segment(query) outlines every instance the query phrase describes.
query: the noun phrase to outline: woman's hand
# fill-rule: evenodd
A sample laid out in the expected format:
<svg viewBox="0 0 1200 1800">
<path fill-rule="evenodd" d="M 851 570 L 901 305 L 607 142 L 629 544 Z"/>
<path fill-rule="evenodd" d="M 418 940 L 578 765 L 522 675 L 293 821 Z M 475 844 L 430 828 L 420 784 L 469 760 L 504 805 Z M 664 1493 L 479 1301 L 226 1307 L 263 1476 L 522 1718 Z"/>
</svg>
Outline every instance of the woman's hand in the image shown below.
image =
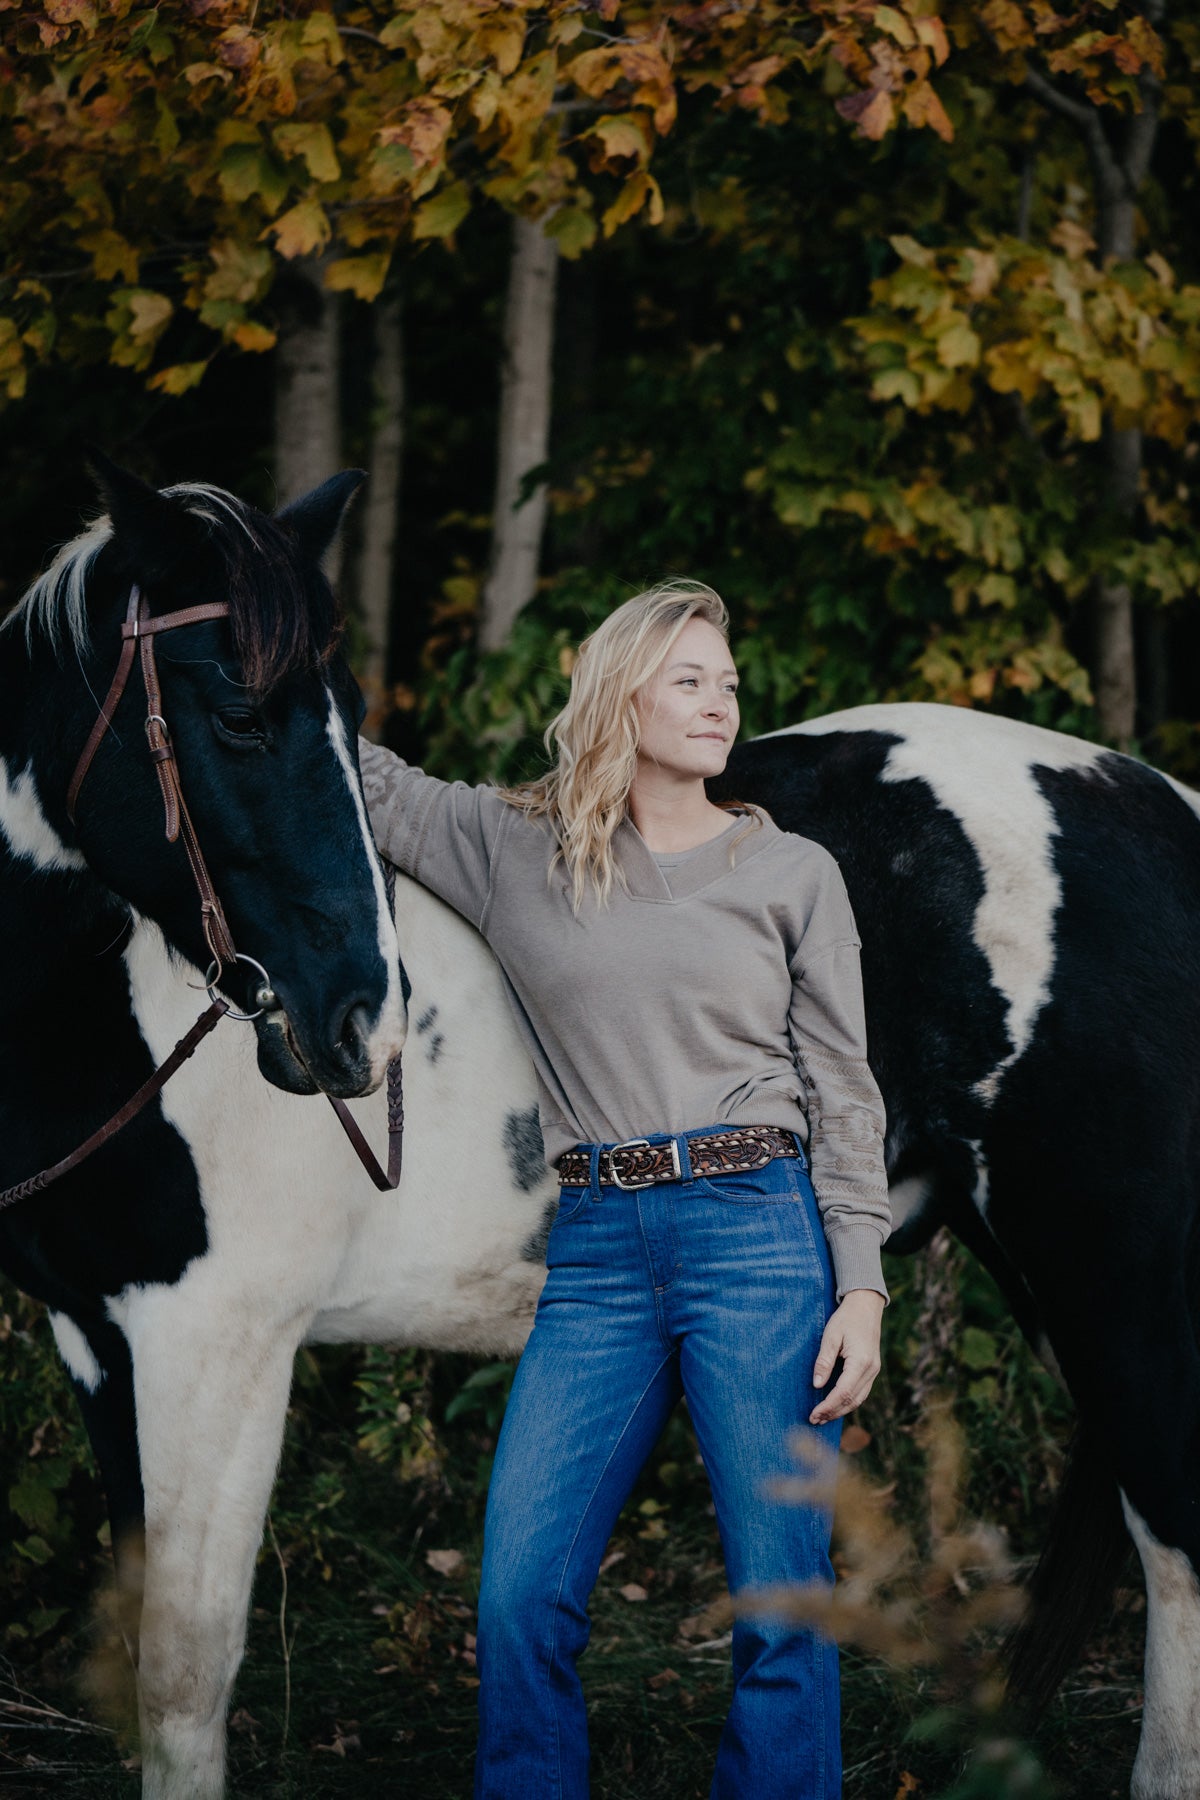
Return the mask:
<svg viewBox="0 0 1200 1800">
<path fill-rule="evenodd" d="M 822 1388 L 829 1379 L 839 1356 L 843 1362 L 838 1383 L 812 1411 L 809 1422 L 818 1425 L 843 1416 L 865 1400 L 880 1368 L 880 1334 L 885 1298 L 869 1288 L 848 1291 L 827 1323 L 814 1369 L 813 1385 Z"/>
</svg>

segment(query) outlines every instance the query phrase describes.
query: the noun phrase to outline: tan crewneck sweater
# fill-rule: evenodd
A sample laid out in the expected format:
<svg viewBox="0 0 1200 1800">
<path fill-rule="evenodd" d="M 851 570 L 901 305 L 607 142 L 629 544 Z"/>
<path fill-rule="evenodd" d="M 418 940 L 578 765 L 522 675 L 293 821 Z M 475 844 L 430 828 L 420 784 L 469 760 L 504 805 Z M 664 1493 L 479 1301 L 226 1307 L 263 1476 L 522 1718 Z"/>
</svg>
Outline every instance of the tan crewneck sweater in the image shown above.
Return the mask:
<svg viewBox="0 0 1200 1800">
<path fill-rule="evenodd" d="M 840 1295 L 855 1287 L 885 1292 L 878 1252 L 891 1222 L 883 1157 L 884 1105 L 868 1065 L 857 933 L 841 874 L 828 851 L 771 823 L 736 827 L 681 857 L 655 858 L 628 817 L 613 838 L 621 877 L 604 909 L 589 890 L 577 917 L 561 861 L 547 878 L 555 846 L 550 830 L 502 801 L 492 788 L 437 781 L 374 745 L 359 741 L 364 788 L 376 839 L 385 857 L 448 902 L 481 932 L 496 956 L 538 1079 L 542 1130 L 550 1162 L 577 1143 L 605 1143 L 711 1125 L 774 1124 L 797 1132 L 808 1141 L 814 1181 Z"/>
</svg>

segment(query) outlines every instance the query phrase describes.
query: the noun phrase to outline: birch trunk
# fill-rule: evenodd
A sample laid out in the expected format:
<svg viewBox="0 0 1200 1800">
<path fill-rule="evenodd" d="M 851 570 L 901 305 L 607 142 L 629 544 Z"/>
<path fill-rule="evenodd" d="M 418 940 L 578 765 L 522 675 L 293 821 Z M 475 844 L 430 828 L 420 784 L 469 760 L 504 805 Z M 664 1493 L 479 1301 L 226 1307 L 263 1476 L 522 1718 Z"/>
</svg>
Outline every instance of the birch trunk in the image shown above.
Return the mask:
<svg viewBox="0 0 1200 1800">
<path fill-rule="evenodd" d="M 324 290 L 319 260 L 300 259 L 291 265 L 282 301 L 275 367 L 274 472 L 279 505 L 295 500 L 337 471 L 341 467 L 339 297 Z M 323 562 L 335 586 L 341 565 L 340 543 L 335 540 Z"/>
<path fill-rule="evenodd" d="M 1161 84 L 1148 68 L 1138 78 L 1141 110 L 1132 116 L 1119 144 L 1113 144 L 1105 130 L 1100 108 L 1066 93 L 1033 67 L 1026 74 L 1026 87 L 1047 109 L 1072 122 L 1087 150 L 1094 183 L 1097 209 L 1097 249 L 1101 263 L 1130 260 L 1136 252 L 1136 203 L 1147 176 L 1157 136 L 1161 105 Z M 1127 581 L 1101 574 L 1096 580 L 1092 597 L 1092 671 L 1098 721 L 1103 735 L 1123 749 L 1130 747 L 1136 725 L 1137 695 L 1132 592 Z M 1121 530 L 1131 529 L 1138 501 L 1142 463 L 1142 433 L 1137 427 L 1117 430 L 1107 426 L 1104 435 L 1103 501 L 1106 517 Z M 1147 0 L 1141 11 L 1157 27 L 1165 11 L 1165 0 Z"/>
<path fill-rule="evenodd" d="M 544 483 L 521 501 L 522 482 L 527 473 L 545 462 L 548 449 L 551 400 L 557 248 L 538 222 L 519 218 L 514 221 L 513 251 L 504 327 L 504 348 L 492 547 L 489 573 L 484 590 L 479 632 L 480 649 L 497 649 L 506 642 L 516 616 L 533 596 L 537 582 L 546 507 Z"/>
<path fill-rule="evenodd" d="M 363 730 L 374 739 L 388 710 L 387 700 L 392 608 L 394 603 L 404 427 L 405 400 L 401 295 L 398 288 L 388 289 L 373 308 L 374 339 L 371 432 L 362 521 L 362 545 L 359 566 L 359 595 L 366 648 L 360 676 L 368 708 Z"/>
</svg>

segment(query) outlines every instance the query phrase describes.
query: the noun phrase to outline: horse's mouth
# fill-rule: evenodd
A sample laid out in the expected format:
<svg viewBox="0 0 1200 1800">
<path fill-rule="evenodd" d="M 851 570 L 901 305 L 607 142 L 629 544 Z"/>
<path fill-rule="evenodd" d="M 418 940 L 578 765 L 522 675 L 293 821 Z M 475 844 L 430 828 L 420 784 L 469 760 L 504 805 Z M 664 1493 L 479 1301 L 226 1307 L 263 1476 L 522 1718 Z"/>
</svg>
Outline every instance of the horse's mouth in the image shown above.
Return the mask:
<svg viewBox="0 0 1200 1800">
<path fill-rule="evenodd" d="M 279 1010 L 263 1014 L 254 1024 L 258 1043 L 258 1063 L 260 1072 L 266 1080 L 283 1091 L 299 1095 L 311 1095 L 317 1093 L 319 1089 L 295 1043 L 286 1013 Z"/>
</svg>

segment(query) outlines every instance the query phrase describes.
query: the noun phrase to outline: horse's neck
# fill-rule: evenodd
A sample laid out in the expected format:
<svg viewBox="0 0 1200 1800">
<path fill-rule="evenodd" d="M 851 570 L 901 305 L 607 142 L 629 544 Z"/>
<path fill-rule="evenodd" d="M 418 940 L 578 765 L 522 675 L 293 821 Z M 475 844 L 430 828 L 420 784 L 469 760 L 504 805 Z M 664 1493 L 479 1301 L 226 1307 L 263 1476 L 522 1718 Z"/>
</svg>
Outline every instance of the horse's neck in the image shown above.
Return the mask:
<svg viewBox="0 0 1200 1800">
<path fill-rule="evenodd" d="M 92 956 L 119 931 L 127 910 L 90 874 L 80 852 L 65 841 L 59 826 L 72 759 L 87 730 L 66 706 L 61 674 L 47 652 L 29 654 L 19 620 L 0 631 L 0 944 L 5 945 L 5 973 L 0 985 L 0 1014 L 14 1015 L 30 1004 L 52 1003 L 71 983 L 73 962 Z"/>
</svg>

